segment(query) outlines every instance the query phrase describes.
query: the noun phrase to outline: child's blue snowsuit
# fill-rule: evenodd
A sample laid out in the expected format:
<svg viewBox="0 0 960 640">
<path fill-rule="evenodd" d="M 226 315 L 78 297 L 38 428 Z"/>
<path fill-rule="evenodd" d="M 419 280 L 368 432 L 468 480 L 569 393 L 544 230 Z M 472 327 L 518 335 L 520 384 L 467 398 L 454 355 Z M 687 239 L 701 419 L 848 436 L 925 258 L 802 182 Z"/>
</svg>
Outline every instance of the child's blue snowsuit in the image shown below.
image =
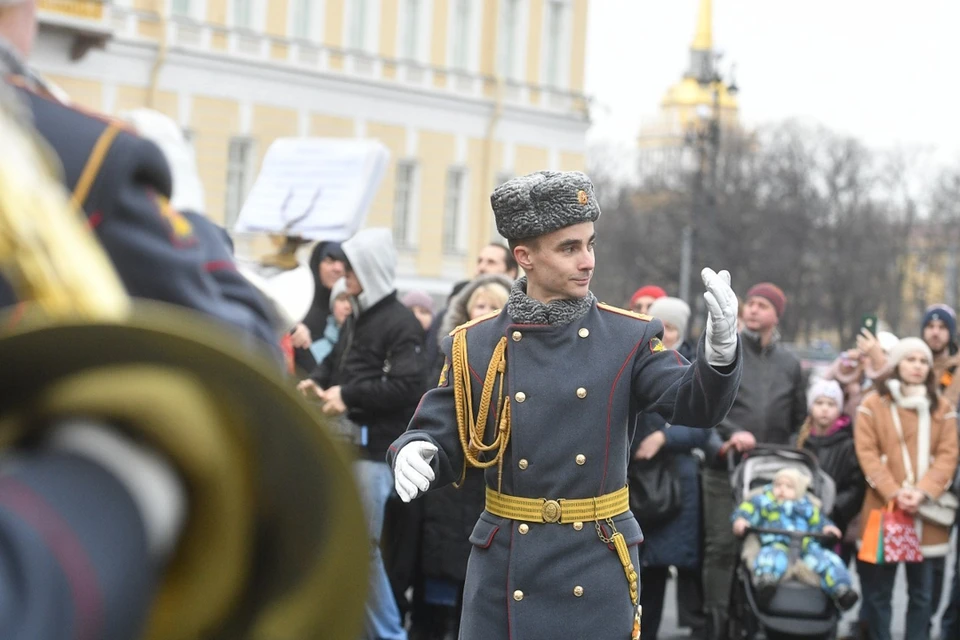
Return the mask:
<svg viewBox="0 0 960 640">
<path fill-rule="evenodd" d="M 773 485 L 767 485 L 762 493 L 740 504 L 732 516 L 732 521 L 742 517 L 749 522 L 751 527 L 779 529 L 793 531 L 821 533 L 824 527 L 834 524 L 805 496 L 798 500 L 790 500 L 778 503 L 773 493 Z M 832 596 L 840 586 L 851 587 L 849 572 L 836 554 L 823 548 L 815 539 L 804 538 L 801 547 L 801 560 L 821 578 L 821 587 Z M 771 576 L 778 581 L 788 569 L 790 537 L 785 535 L 760 534 L 761 548 L 754 565 L 754 577 Z"/>
</svg>

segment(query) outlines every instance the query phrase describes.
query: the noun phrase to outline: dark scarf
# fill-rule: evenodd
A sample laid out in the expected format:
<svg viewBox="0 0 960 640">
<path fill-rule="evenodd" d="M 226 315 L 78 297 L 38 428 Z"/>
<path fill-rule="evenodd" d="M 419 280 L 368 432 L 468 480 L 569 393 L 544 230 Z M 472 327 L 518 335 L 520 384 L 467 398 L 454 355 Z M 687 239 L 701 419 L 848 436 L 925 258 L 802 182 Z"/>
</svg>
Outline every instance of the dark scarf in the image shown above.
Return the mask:
<svg viewBox="0 0 960 640">
<path fill-rule="evenodd" d="M 564 326 L 581 318 L 589 312 L 596 300 L 593 292 L 588 292 L 587 296 L 580 298 L 557 300 L 545 304 L 528 296 L 526 292 L 527 288 L 527 277 L 522 277 L 513 283 L 507 306 L 508 313 L 515 323 L 560 326 Z"/>
</svg>

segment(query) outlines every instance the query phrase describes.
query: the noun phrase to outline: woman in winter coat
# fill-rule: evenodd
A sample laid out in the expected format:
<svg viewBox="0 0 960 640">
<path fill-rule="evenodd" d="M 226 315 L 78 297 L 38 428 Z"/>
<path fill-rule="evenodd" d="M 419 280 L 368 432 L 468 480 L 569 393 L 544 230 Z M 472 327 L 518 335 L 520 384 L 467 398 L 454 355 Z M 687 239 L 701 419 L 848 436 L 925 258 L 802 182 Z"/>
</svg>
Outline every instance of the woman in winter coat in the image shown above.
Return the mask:
<svg viewBox="0 0 960 640">
<path fill-rule="evenodd" d="M 643 638 L 656 640 L 662 616 L 666 586 L 670 566 L 677 567 L 680 579 L 689 574 L 695 584 L 699 584 L 699 570 L 702 563 L 700 482 L 699 475 L 700 460 L 695 449 L 711 456 L 716 456 L 722 443 L 715 431 L 668 424 L 657 415 L 647 412 L 639 415 L 634 440 L 634 468 L 657 463 L 664 464 L 679 480 L 682 498 L 679 513 L 668 519 L 653 518 L 642 512 L 634 512 L 645 536 L 640 548 L 642 586 L 640 603 L 643 608 Z M 664 347 L 677 350 L 683 345 L 690 309 L 685 302 L 677 298 L 661 297 L 653 302 L 648 313 L 664 323 Z M 638 491 L 635 484 L 630 491 Z"/>
<path fill-rule="evenodd" d="M 928 624 L 931 617 L 932 581 L 931 559 L 942 558 L 948 553 L 949 528 L 920 518 L 917 511 L 925 501 L 937 499 L 951 486 L 956 468 L 958 452 L 956 410 L 939 396 L 933 372 L 933 356 L 928 346 L 919 338 L 904 338 L 892 349 L 889 358 L 890 372 L 876 381 L 876 390 L 868 394 L 859 408 L 855 436 L 856 454 L 869 485 L 861 509 L 861 537 L 870 512 L 893 502 L 900 509 L 913 515 L 924 558 L 923 562 L 906 564 L 909 600 L 906 623 L 906 638 L 928 638 Z M 866 624 L 871 640 L 888 640 L 891 636 L 891 601 L 898 564 L 875 565 L 858 560 L 857 567 L 863 592 L 861 622 Z"/>
<path fill-rule="evenodd" d="M 333 286 L 345 273 L 345 258 L 339 242 L 320 242 L 313 248 L 309 261 L 309 267 L 314 279 L 314 296 L 309 310 L 301 322 L 297 324 L 291 333 L 291 339 L 294 349 L 294 357 L 297 368 L 305 372 L 313 371 L 318 364 L 310 349 L 315 341 L 320 340 L 326 328 L 331 309 L 331 291 Z"/>
<path fill-rule="evenodd" d="M 865 491 L 865 481 L 856 456 L 851 417 L 841 414 L 844 403 L 844 395 L 839 383 L 833 380 L 819 380 L 813 384 L 808 393 L 808 416 L 798 435 L 797 447 L 806 450 L 817 459 L 821 469 L 834 480 L 836 488 L 836 497 L 833 509 L 828 516 L 845 535 L 839 554 L 846 566 L 855 553 L 855 531 L 851 531 L 848 538 L 847 532 L 859 513 L 862 505 Z"/>
<path fill-rule="evenodd" d="M 428 493 L 422 497 L 424 513 L 420 559 L 421 586 L 415 600 L 410 640 L 454 640 L 458 637 L 463 585 L 471 546 L 469 537 L 485 504 L 483 470 L 469 468 L 460 489 L 452 486 Z M 439 342 L 458 326 L 501 308 L 506 304 L 513 281 L 502 275 L 481 275 L 469 283 L 451 300 L 439 332 Z M 441 372 L 437 370 L 432 380 L 435 385 Z"/>
</svg>

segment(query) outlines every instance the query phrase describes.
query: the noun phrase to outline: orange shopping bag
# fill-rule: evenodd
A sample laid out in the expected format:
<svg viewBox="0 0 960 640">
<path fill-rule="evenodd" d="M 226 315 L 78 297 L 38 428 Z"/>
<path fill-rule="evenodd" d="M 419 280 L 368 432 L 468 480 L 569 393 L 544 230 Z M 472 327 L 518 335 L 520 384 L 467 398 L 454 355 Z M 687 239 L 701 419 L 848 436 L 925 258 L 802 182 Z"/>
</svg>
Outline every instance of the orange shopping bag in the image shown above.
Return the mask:
<svg viewBox="0 0 960 640">
<path fill-rule="evenodd" d="M 884 560 L 883 541 L 883 517 L 885 512 L 889 509 L 889 504 L 888 507 L 881 509 L 873 509 L 869 513 L 866 525 L 864 527 L 860 548 L 858 554 L 858 559 L 869 564 L 883 564 Z"/>
</svg>

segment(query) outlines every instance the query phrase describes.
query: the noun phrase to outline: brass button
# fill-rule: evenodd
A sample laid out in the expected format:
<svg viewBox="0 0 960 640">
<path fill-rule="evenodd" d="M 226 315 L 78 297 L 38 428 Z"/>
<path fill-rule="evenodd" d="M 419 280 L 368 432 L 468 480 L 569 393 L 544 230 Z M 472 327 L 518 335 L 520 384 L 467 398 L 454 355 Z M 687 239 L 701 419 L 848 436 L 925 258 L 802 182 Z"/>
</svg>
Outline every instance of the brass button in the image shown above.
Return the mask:
<svg viewBox="0 0 960 640">
<path fill-rule="evenodd" d="M 523 403 L 526 399 L 526 396 L 524 392 L 517 392 L 515 396 L 515 400 L 519 403 Z"/>
<path fill-rule="evenodd" d="M 578 398 L 583 399 L 587 396 L 587 390 L 582 387 L 577 389 L 576 393 Z"/>
<path fill-rule="evenodd" d="M 529 529 L 529 527 L 526 523 L 522 523 L 524 524 L 519 525 L 518 529 L 520 534 L 524 535 L 528 533 Z"/>
<path fill-rule="evenodd" d="M 578 585 L 574 587 L 573 593 L 576 597 L 580 597 L 583 595 L 584 591 L 582 587 Z"/>
<path fill-rule="evenodd" d="M 519 469 L 523 470 L 527 469 L 528 465 L 528 461 L 525 459 L 520 459 L 518 463 Z"/>
<path fill-rule="evenodd" d="M 519 342 L 522 338 L 522 333 L 518 331 L 514 331 L 512 334 L 512 340 L 515 342 Z"/>
<path fill-rule="evenodd" d="M 576 460 L 576 464 L 581 466 L 585 464 L 586 460 L 586 457 L 582 454 L 578 454 L 575 459 Z"/>
<path fill-rule="evenodd" d="M 581 328 L 578 332 L 579 337 L 583 338 L 587 338 L 589 336 L 590 332 L 587 328 Z"/>
<path fill-rule="evenodd" d="M 573 525 L 574 530 L 578 531 L 582 530 L 583 526 L 583 522 L 574 522 Z"/>
<path fill-rule="evenodd" d="M 514 591 L 513 596 L 514 600 L 518 602 L 522 600 L 524 596 L 523 592 L 521 590 L 518 590 Z"/>
</svg>

